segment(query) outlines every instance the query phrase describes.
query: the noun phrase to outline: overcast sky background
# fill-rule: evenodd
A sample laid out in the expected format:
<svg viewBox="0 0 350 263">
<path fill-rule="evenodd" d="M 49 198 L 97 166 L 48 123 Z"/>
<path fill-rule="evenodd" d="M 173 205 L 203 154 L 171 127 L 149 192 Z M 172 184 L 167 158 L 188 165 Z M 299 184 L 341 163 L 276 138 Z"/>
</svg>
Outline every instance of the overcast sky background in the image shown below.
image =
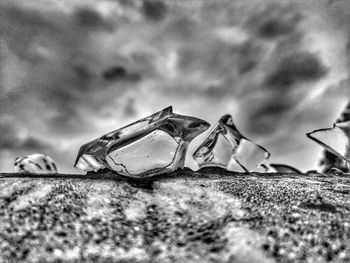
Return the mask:
<svg viewBox="0 0 350 263">
<path fill-rule="evenodd" d="M 224 114 L 231 113 L 240 131 L 249 138 L 267 148 L 272 154 L 271 161 L 289 164 L 303 170 L 314 169 L 321 154 L 321 147 L 306 138 L 305 133 L 318 128 L 330 127 L 345 106 L 350 96 L 349 75 L 349 64 L 350 2 L 346 0 L 329 1 L 315 0 L 301 1 L 187 0 L 144 1 L 137 0 L 0 0 L 0 171 L 11 171 L 15 157 L 38 152 L 49 154 L 56 161 L 61 172 L 77 172 L 72 166 L 80 145 L 135 120 L 148 115 L 172 104 L 175 112 L 200 117 L 213 124 Z M 199 138 L 193 144 L 198 144 Z"/>
</svg>

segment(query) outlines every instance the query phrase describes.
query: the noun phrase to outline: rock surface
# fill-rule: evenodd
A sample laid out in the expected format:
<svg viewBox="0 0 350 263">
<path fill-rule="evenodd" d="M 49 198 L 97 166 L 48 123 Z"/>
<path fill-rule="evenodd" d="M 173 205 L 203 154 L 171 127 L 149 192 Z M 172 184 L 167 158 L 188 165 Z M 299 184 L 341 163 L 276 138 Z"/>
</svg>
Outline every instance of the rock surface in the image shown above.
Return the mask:
<svg viewBox="0 0 350 263">
<path fill-rule="evenodd" d="M 162 177 L 153 182 L 141 185 L 136 182 L 129 183 L 122 178 L 106 174 L 102 176 L 94 175 L 87 176 L 65 175 L 49 178 L 36 176 L 20 177 L 9 174 L 0 174 L 0 262 L 170 262 L 328 262 L 350 261 L 350 175 L 296 174 L 239 174 L 216 169 L 207 169 L 200 172 L 185 170 Z"/>
</svg>

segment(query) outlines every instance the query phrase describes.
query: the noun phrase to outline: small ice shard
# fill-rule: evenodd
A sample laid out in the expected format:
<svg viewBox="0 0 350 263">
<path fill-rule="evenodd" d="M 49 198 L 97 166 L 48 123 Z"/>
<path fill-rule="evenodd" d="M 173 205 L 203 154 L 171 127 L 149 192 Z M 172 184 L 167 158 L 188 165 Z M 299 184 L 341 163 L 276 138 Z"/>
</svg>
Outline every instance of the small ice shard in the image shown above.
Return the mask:
<svg viewBox="0 0 350 263">
<path fill-rule="evenodd" d="M 313 140 L 322 146 L 328 151 L 342 160 L 346 166 L 350 169 L 350 121 L 335 123 L 332 128 L 321 129 L 313 131 L 314 132 L 307 133 L 307 137 Z"/>
<path fill-rule="evenodd" d="M 331 168 L 337 168 L 344 172 L 348 172 L 349 170 L 347 166 L 345 161 L 327 150 L 324 150 L 324 153 L 319 163 L 320 166 L 323 173 L 327 173 L 329 172 Z M 335 123 L 338 123 L 350 121 L 350 102 L 349 102 L 338 118 Z"/>
<path fill-rule="evenodd" d="M 197 118 L 173 113 L 172 107 L 168 107 L 152 115 L 107 134 L 82 146 L 81 147 L 74 166 L 79 169 L 86 171 L 98 171 L 102 169 L 110 169 L 122 175 L 135 178 L 143 178 L 150 177 L 154 175 L 173 171 L 179 168 L 183 168 L 185 160 L 188 144 L 197 136 L 209 128 L 209 124 L 205 121 Z"/>
<path fill-rule="evenodd" d="M 57 168 L 54 161 L 53 160 L 50 156 L 44 154 L 40 154 L 36 153 L 38 154 L 32 154 L 24 157 L 20 157 L 15 159 L 14 168 L 14 172 L 23 173 L 44 174 L 53 174 L 57 173 Z"/>
<path fill-rule="evenodd" d="M 267 165 L 266 164 L 263 164 L 259 165 L 256 169 L 255 167 L 254 172 L 259 173 L 265 173 L 269 172 L 269 169 Z"/>
<path fill-rule="evenodd" d="M 272 163 L 273 164 L 268 164 L 278 173 L 300 173 L 302 172 L 297 169 L 289 165 L 284 164 L 280 164 Z"/>
<path fill-rule="evenodd" d="M 199 167 L 218 166 L 233 171 L 251 172 L 257 169 L 269 158 L 270 154 L 267 150 L 251 141 L 245 137 L 238 131 L 233 122 L 231 115 L 224 115 L 213 128 L 210 133 L 194 153 L 193 156 Z"/>
</svg>

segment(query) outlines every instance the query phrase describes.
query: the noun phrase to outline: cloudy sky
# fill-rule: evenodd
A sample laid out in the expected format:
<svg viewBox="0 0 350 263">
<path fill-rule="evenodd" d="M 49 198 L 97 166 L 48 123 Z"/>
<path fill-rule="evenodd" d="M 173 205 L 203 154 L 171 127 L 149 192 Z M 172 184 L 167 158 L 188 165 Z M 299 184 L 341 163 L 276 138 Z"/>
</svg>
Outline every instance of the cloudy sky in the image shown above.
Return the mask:
<svg viewBox="0 0 350 263">
<path fill-rule="evenodd" d="M 38 152 L 49 154 L 56 161 L 61 172 L 77 172 L 72 166 L 80 145 L 139 118 L 146 116 L 169 105 L 173 105 L 175 112 L 200 117 L 214 124 L 224 113 L 231 113 L 239 129 L 249 138 L 267 148 L 272 154 L 271 161 L 289 164 L 303 170 L 316 168 L 317 160 L 321 155 L 321 148 L 306 137 L 305 133 L 318 128 L 330 127 L 340 113 L 350 97 L 349 74 L 349 64 L 350 2 L 346 0 L 328 1 L 316 0 L 291 1 L 225 0 L 167 0 L 161 1 L 135 0 L 1 0 L 0 8 L 0 171 L 11 171 L 15 157 Z M 191 145 L 191 152 L 197 142 L 199 138 Z"/>
</svg>

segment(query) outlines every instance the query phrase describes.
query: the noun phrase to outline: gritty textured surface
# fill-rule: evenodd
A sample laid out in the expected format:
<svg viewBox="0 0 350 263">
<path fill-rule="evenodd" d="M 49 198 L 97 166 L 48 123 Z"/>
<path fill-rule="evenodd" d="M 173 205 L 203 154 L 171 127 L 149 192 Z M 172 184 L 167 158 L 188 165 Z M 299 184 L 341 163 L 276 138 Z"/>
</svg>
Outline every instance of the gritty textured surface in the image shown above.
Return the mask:
<svg viewBox="0 0 350 263">
<path fill-rule="evenodd" d="M 350 176 L 313 174 L 303 175 L 292 174 L 286 175 L 238 174 L 225 172 L 219 169 L 193 173 L 188 170 L 182 171 L 142 186 L 130 183 L 110 175 L 98 180 L 94 179 L 95 174 L 88 177 L 68 176 L 54 178 L 34 177 L 12 177 L 8 174 L 0 174 L 0 262 L 169 262 L 339 262 L 350 261 Z"/>
</svg>

